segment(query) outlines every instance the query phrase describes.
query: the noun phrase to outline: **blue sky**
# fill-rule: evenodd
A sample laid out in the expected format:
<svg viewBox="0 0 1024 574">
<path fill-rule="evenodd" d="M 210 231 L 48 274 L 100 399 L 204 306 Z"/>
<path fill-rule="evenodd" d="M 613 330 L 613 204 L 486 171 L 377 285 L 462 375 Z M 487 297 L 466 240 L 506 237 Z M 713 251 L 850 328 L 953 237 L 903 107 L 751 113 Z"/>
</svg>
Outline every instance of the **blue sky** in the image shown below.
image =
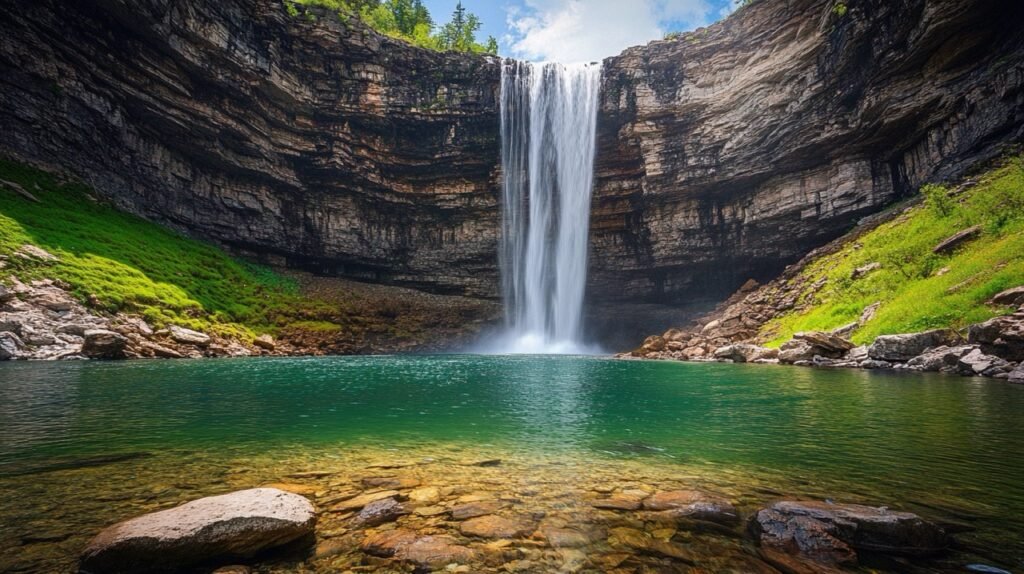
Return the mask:
<svg viewBox="0 0 1024 574">
<path fill-rule="evenodd" d="M 731 11 L 736 0 L 463 0 L 464 7 L 481 17 L 483 26 L 478 38 L 482 40 L 491 35 L 498 39 L 501 55 L 530 60 L 567 62 L 594 61 L 619 53 L 624 48 L 662 37 L 666 32 L 691 30 L 719 20 Z M 448 20 L 458 0 L 424 0 L 435 20 L 440 24 Z"/>
</svg>

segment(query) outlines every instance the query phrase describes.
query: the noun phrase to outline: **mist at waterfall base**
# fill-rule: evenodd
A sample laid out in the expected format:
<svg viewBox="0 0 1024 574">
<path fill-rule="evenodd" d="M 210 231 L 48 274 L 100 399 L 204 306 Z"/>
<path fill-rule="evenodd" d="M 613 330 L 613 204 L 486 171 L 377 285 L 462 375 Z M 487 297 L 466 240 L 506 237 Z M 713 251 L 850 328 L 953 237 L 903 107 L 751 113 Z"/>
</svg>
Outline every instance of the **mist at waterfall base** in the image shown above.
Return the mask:
<svg viewBox="0 0 1024 574">
<path fill-rule="evenodd" d="M 594 164 L 596 121 L 601 69 L 599 64 L 530 63 L 509 60 L 503 64 L 500 91 L 503 186 L 502 191 L 502 231 L 500 258 L 505 315 L 504 330 L 490 341 L 483 352 L 519 354 L 597 354 L 601 350 L 584 344 L 582 319 L 587 270 L 589 219 Z"/>
</svg>

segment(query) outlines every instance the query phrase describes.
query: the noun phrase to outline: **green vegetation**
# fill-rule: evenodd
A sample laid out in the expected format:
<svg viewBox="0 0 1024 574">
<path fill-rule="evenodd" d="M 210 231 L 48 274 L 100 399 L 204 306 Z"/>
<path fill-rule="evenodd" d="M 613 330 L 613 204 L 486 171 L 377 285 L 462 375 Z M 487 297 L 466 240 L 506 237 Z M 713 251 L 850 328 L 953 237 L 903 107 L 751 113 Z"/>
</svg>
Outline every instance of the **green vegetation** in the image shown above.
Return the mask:
<svg viewBox="0 0 1024 574">
<path fill-rule="evenodd" d="M 833 6 L 832 11 L 834 15 L 840 18 L 844 17 L 847 13 L 848 9 L 847 5 L 843 2 L 838 2 Z"/>
<path fill-rule="evenodd" d="M 977 186 L 955 193 L 943 186 L 929 185 L 921 189 L 925 201 L 890 221 L 848 243 L 838 252 L 811 262 L 793 282 L 804 286 L 801 298 L 807 306 L 766 324 L 761 334 L 775 346 L 789 339 L 795 331 L 830 330 L 856 321 L 866 307 L 876 302 L 882 303 L 875 316 L 853 333 L 854 342 L 867 343 L 879 335 L 953 326 L 959 328 L 1007 311 L 986 306 L 986 301 L 1001 290 L 1024 284 L 1024 157 L 1015 157 L 981 177 Z M 949 253 L 936 255 L 932 249 L 943 240 L 976 224 L 983 230 L 980 236 Z M 876 262 L 882 266 L 855 279 L 854 270 Z M 824 279 L 823 287 L 813 287 Z"/>
<path fill-rule="evenodd" d="M 498 49 L 497 40 L 491 36 L 482 44 L 477 41 L 476 34 L 482 26 L 479 18 L 465 9 L 459 1 L 450 21 L 435 30 L 435 22 L 421 0 L 283 0 L 290 15 L 298 16 L 307 8 L 314 7 L 327 9 L 336 12 L 342 20 L 352 17 L 357 17 L 379 32 L 403 40 L 420 47 L 441 51 L 453 51 L 496 54 Z"/>
<path fill-rule="evenodd" d="M 314 303 L 299 297 L 297 283 L 264 267 L 237 261 L 213 246 L 187 238 L 97 201 L 83 184 L 60 184 L 51 175 L 14 163 L 0 160 L 0 179 L 19 184 L 40 200 L 34 203 L 8 189 L 0 189 L 0 255 L 8 256 L 7 267 L 23 280 L 47 278 L 64 281 L 81 300 L 93 299 L 103 311 L 137 313 L 157 327 L 171 323 L 249 340 L 258 332 L 273 331 L 297 311 L 311 311 Z M 48 264 L 28 260 L 12 255 L 25 244 L 37 245 L 58 257 L 60 261 Z"/>
<path fill-rule="evenodd" d="M 50 174 L 0 158 L 0 256 L 5 256 L 0 282 L 13 275 L 24 281 L 50 279 L 65 283 L 76 297 L 98 312 L 122 312 L 140 315 L 156 328 L 172 324 L 248 341 L 265 332 L 280 336 L 305 349 L 342 352 L 389 349 L 395 345 L 424 344 L 442 332 L 457 336 L 476 318 L 491 311 L 473 302 L 447 300 L 394 288 L 298 274 L 286 275 L 269 268 L 237 260 L 213 245 L 187 238 L 136 216 L 126 214 L 95 198 L 91 189 L 80 183 L 63 183 Z M 36 245 L 60 259 L 51 263 L 15 255 L 26 244 Z M 18 186 L 39 200 L 34 203 L 14 188 Z"/>
</svg>

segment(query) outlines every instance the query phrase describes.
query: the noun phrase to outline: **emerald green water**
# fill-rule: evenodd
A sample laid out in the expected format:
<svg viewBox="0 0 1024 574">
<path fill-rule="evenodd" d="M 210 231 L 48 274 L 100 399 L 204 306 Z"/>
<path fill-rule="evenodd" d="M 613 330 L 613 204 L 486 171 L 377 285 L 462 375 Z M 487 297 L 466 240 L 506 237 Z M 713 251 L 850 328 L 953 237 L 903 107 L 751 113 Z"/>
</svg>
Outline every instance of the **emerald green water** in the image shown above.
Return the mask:
<svg viewBox="0 0 1024 574">
<path fill-rule="evenodd" d="M 144 451 L 153 457 L 126 465 L 176 467 L 200 477 L 204 465 L 227 459 L 258 469 L 276 459 L 313 460 L 371 452 L 398 458 L 460 452 L 520 460 L 559 460 L 597 467 L 627 461 L 631 467 L 717 480 L 751 504 L 783 495 L 825 497 L 909 509 L 934 519 L 968 523 L 976 531 L 965 535 L 975 555 L 1007 567 L 1020 567 L 1024 558 L 1024 435 L 1024 388 L 996 381 L 950 377 L 760 366 L 620 361 L 595 358 L 512 356 L 385 357 L 1 364 L 0 373 L 0 524 L 12 516 L 45 520 L 47 489 L 77 489 L 46 466 L 101 455 Z M 0 535 L 23 535 L 0 527 Z M 107 488 L 99 477 L 90 487 Z M 182 492 L 167 495 L 172 499 L 189 497 Z M 84 521 L 84 529 L 103 527 Z"/>
</svg>

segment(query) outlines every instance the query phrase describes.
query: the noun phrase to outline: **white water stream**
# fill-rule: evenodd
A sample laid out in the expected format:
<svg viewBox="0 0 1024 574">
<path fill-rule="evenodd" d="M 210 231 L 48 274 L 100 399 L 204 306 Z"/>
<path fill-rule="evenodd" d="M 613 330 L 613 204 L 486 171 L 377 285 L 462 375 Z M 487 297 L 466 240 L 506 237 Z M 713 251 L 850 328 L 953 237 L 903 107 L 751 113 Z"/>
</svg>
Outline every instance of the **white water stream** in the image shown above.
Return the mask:
<svg viewBox="0 0 1024 574">
<path fill-rule="evenodd" d="M 590 204 L 594 164 L 596 120 L 601 70 L 599 64 L 561 64 L 506 61 L 501 72 L 501 123 L 503 182 L 503 219 L 501 261 L 507 332 L 501 348 L 504 352 L 565 354 L 587 352 L 582 343 L 582 314 L 586 277 Z"/>
</svg>

